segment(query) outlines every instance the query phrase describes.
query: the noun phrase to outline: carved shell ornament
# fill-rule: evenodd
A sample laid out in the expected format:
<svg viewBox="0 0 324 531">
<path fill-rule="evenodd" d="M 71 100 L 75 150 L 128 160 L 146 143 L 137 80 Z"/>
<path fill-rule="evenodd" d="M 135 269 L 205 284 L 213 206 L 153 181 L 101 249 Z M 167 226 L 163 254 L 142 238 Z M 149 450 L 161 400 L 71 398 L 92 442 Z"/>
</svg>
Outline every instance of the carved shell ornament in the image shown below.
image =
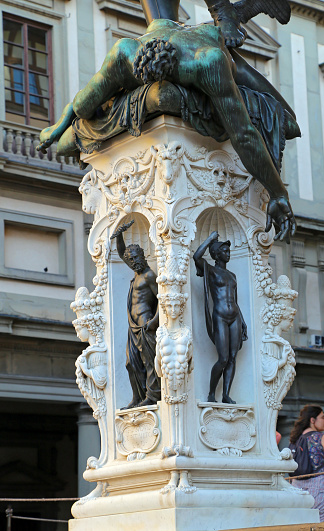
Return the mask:
<svg viewBox="0 0 324 531">
<path fill-rule="evenodd" d="M 193 248 L 198 248 L 201 243 L 206 240 L 216 226 L 220 241 L 224 241 L 231 240 L 233 248 L 238 248 L 247 243 L 248 239 L 242 227 L 237 219 L 230 213 L 222 209 L 212 207 L 202 212 L 197 221 L 197 233 L 193 244 Z"/>
</svg>

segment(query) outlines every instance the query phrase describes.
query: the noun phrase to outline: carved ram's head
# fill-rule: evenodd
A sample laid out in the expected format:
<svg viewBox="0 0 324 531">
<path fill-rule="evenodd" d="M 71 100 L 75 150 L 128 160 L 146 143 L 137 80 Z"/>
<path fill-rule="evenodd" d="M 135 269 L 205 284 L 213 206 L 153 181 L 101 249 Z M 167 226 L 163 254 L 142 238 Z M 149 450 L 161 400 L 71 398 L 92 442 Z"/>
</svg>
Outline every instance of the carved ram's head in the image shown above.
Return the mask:
<svg viewBox="0 0 324 531">
<path fill-rule="evenodd" d="M 84 176 L 80 185 L 79 191 L 82 195 L 82 210 L 88 214 L 97 214 L 99 211 L 100 204 L 102 196 L 102 192 L 99 187 L 97 172 L 93 169 Z"/>
<path fill-rule="evenodd" d="M 168 144 L 161 144 L 154 146 L 152 146 L 151 151 L 154 158 L 156 162 L 156 166 L 158 175 L 163 181 L 165 184 L 169 185 L 179 176 L 181 169 L 181 160 L 183 153 L 183 148 L 181 144 L 175 141 Z"/>
</svg>

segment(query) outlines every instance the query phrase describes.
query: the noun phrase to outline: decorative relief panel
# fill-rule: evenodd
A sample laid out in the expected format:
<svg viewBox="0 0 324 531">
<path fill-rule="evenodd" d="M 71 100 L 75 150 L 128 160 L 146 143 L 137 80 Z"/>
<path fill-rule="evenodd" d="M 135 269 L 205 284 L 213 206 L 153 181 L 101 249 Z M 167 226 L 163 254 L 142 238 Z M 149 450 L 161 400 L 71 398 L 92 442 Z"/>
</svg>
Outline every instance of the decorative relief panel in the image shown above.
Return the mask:
<svg viewBox="0 0 324 531">
<path fill-rule="evenodd" d="M 186 168 L 188 179 L 188 190 L 191 195 L 195 188 L 201 192 L 208 192 L 212 194 L 217 206 L 221 208 L 225 207 L 228 203 L 233 202 L 236 209 L 245 216 L 247 213 L 247 200 L 243 193 L 249 188 L 252 178 L 241 163 L 237 156 L 232 156 L 224 151 L 220 150 L 209 152 L 201 147 L 196 154 L 189 153 L 186 149 L 183 149 L 184 154 L 183 163 Z"/>
<path fill-rule="evenodd" d="M 244 451 L 248 451 L 255 445 L 256 439 L 255 421 L 253 409 L 249 407 L 233 407 L 221 405 L 211 406 L 200 402 L 199 407 L 203 408 L 200 417 L 200 423 L 199 436 L 202 442 L 208 447 L 222 455 L 231 455 L 241 457 Z"/>
<path fill-rule="evenodd" d="M 157 282 L 160 288 L 158 296 L 161 312 L 160 316 L 164 318 L 164 324 L 159 326 L 156 335 L 157 344 L 156 349 L 155 367 L 158 375 L 163 378 L 163 399 L 170 407 L 170 421 L 171 445 L 163 448 L 162 457 L 169 457 L 173 455 L 181 455 L 192 457 L 193 453 L 190 447 L 185 444 L 184 420 L 184 409 L 188 400 L 188 392 L 187 387 L 188 377 L 193 368 L 192 353 L 192 335 L 191 328 L 183 323 L 183 315 L 188 297 L 188 293 L 182 293 L 182 288 L 187 282 L 187 275 L 190 252 L 187 246 L 182 245 L 176 253 L 171 244 L 166 246 L 162 239 L 160 244 L 156 248 L 158 271 Z"/>
<path fill-rule="evenodd" d="M 230 240 L 232 244 L 233 249 L 241 247 L 245 244 L 247 244 L 247 237 L 242 227 L 237 219 L 232 215 L 224 210 L 215 208 L 207 208 L 199 217 L 197 221 L 197 233 L 192 247 L 195 249 L 199 247 L 207 238 L 216 227 L 219 234 L 219 241 L 225 241 Z"/>
<path fill-rule="evenodd" d="M 146 408 L 142 410 L 138 408 L 133 412 L 128 412 L 119 411 L 115 419 L 116 437 L 116 441 L 118 450 L 122 455 L 127 456 L 128 461 L 145 458 L 146 454 L 152 452 L 158 445 L 160 440 L 161 434 L 159 427 L 159 420 L 157 415 L 153 410 L 157 410 L 157 406 L 151 406 L 149 410 Z"/>
<path fill-rule="evenodd" d="M 136 205 L 148 210 L 157 211 L 164 211 L 163 217 L 171 217 L 166 213 L 167 205 L 189 197 L 192 203 L 187 206 L 192 208 L 208 200 L 217 207 L 223 208 L 231 203 L 242 216 L 247 216 L 248 206 L 246 194 L 252 179 L 236 155 L 231 155 L 222 150 L 208 152 L 203 146 L 190 151 L 181 143 L 173 141 L 168 144 L 158 144 L 133 156 L 119 158 L 111 166 L 106 174 L 94 169 L 84 176 L 79 190 L 83 197 L 83 210 L 88 213 L 94 214 L 96 222 L 104 197 L 108 202 L 105 215 L 106 221 L 105 227 L 114 222 L 122 211 L 127 214 L 131 212 Z M 181 175 L 186 175 L 187 192 L 180 199 L 174 187 Z M 159 180 L 163 183 L 163 198 L 155 197 L 155 185 Z M 161 224 L 161 217 L 155 212 L 152 219 L 158 215 Z"/>
</svg>

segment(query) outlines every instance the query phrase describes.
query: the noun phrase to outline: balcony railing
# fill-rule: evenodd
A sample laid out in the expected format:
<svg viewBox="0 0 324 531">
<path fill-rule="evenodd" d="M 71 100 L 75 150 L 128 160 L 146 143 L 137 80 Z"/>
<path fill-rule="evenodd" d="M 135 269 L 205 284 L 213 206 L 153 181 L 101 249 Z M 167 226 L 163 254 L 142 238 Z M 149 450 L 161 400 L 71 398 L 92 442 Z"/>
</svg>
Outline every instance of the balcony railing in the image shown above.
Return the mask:
<svg viewBox="0 0 324 531">
<path fill-rule="evenodd" d="M 49 166 L 54 170 L 59 170 L 64 168 L 65 171 L 74 170 L 78 169 L 78 163 L 75 157 L 65 157 L 57 154 L 57 143 L 53 143 L 45 155 L 35 149 L 39 142 L 40 129 L 33 127 L 6 121 L 0 121 L 0 157 L 4 154 L 9 158 L 17 162 L 39 163 Z"/>
</svg>

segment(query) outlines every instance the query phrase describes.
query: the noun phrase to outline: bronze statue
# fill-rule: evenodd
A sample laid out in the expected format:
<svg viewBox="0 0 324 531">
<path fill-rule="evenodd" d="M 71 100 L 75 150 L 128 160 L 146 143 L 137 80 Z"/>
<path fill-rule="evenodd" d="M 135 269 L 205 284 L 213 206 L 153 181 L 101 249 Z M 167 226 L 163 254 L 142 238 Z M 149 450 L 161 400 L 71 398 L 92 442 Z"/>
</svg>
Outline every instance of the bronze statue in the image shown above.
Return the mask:
<svg viewBox="0 0 324 531">
<path fill-rule="evenodd" d="M 215 391 L 222 374 L 223 376 L 223 393 L 222 402 L 235 404 L 229 395 L 235 373 L 236 357 L 238 352 L 242 347 L 242 342 L 247 340 L 247 327 L 237 302 L 237 284 L 235 274 L 227 270 L 226 266 L 230 259 L 230 241 L 218 242 L 218 232 L 213 232 L 199 247 L 193 256 L 198 276 L 204 277 L 205 306 L 206 327 L 209 337 L 216 347 L 218 355 L 218 360 L 213 367 L 211 373 L 208 402 L 215 402 Z M 209 265 L 203 256 L 208 247 L 210 255 L 215 262 L 214 266 Z M 211 294 L 213 305 L 213 311 L 211 317 L 209 307 L 209 293 Z"/>
<path fill-rule="evenodd" d="M 233 5 L 227 0 L 212 0 L 207 3 L 217 25 L 204 24 L 190 27 L 176 22 L 179 0 L 141 0 L 149 25 L 146 34 L 137 38 L 124 38 L 119 40 L 108 53 L 100 70 L 66 107 L 58 123 L 42 131 L 39 149 L 43 151 L 54 141 L 58 140 L 57 153 L 61 155 L 72 155 L 79 151 L 90 153 L 98 148 L 102 141 L 126 129 L 137 137 L 141 132 L 141 126 L 147 114 L 159 112 L 179 115 L 190 122 L 202 135 L 211 136 L 220 142 L 229 138 L 246 168 L 269 191 L 270 199 L 268 206 L 266 232 L 274 222 L 279 230 L 276 238 L 289 240 L 290 234 L 294 234 L 296 226 L 287 191 L 280 177 L 281 161 L 285 140 L 300 136 L 300 131 L 293 112 L 289 105 L 267 80 L 241 57 L 235 49 L 226 47 L 242 45 L 245 35 L 240 24 L 262 11 L 276 17 L 280 22 L 289 22 L 290 10 L 287 0 L 242 0 Z M 107 103 L 114 97 L 113 103 Z"/>
<path fill-rule="evenodd" d="M 129 325 L 126 353 L 126 364 L 133 393 L 132 400 L 126 409 L 154 404 L 160 399 L 161 393 L 160 380 L 157 375 L 154 367 L 156 344 L 156 332 L 159 322 L 156 276 L 146 261 L 143 250 L 138 244 L 131 244 L 126 248 L 122 234 L 134 223 L 133 219 L 131 222 L 121 225 L 111 237 L 117 239 L 117 250 L 120 257 L 135 273 L 130 286 L 127 304 L 128 321 Z"/>
</svg>

